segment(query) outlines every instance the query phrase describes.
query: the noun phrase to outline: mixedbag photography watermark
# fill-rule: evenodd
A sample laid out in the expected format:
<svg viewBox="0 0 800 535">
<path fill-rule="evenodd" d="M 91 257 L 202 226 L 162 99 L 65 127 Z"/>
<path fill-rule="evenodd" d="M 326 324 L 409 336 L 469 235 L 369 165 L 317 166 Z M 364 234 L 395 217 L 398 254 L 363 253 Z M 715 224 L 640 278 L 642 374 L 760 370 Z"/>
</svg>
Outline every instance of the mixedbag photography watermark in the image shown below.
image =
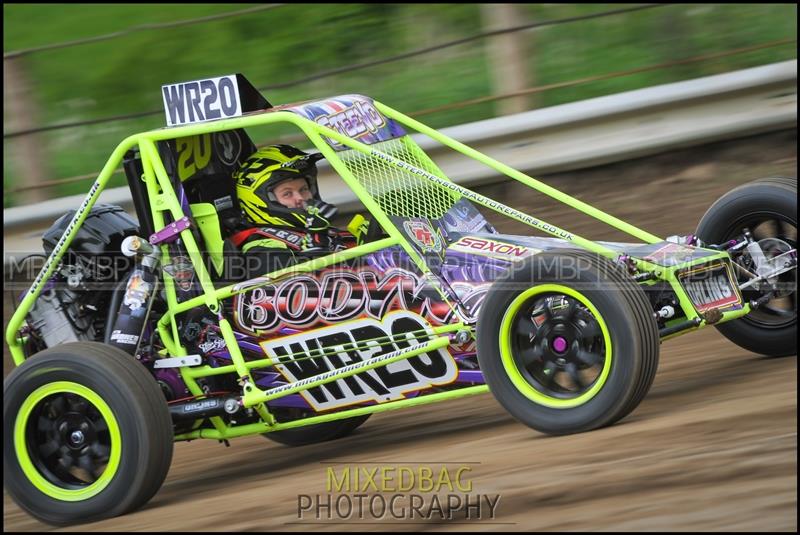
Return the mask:
<svg viewBox="0 0 800 535">
<path fill-rule="evenodd" d="M 321 474 L 324 491 L 314 494 L 298 494 L 297 499 L 297 518 L 301 521 L 386 521 L 393 522 L 416 521 L 438 521 L 491 520 L 496 519 L 501 495 L 481 492 L 474 485 L 474 468 L 477 463 L 405 464 L 358 463 L 354 464 L 336 464 L 325 467 Z"/>
</svg>

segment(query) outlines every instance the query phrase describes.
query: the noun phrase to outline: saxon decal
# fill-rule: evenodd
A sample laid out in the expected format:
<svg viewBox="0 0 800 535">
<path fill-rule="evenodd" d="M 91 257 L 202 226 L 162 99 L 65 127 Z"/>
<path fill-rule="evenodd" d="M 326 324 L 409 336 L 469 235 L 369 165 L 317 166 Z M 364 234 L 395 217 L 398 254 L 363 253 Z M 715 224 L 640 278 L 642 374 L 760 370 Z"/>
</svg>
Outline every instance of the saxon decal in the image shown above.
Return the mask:
<svg viewBox="0 0 800 535">
<path fill-rule="evenodd" d="M 334 370 L 428 341 L 424 334 L 430 331 L 430 325 L 421 317 L 407 311 L 398 311 L 389 314 L 380 321 L 367 318 L 346 322 L 260 343 L 266 354 L 276 362 L 275 366 L 291 383 Z M 317 411 L 327 410 L 370 401 L 381 402 L 403 399 L 407 393 L 453 382 L 458 372 L 455 361 L 447 351 L 441 349 L 402 360 L 300 392 L 309 404 Z"/>
<path fill-rule="evenodd" d="M 480 254 L 512 260 L 520 260 L 538 251 L 528 247 L 500 242 L 481 238 L 471 237 L 463 237 L 457 242 L 450 246 L 448 250 Z"/>
</svg>

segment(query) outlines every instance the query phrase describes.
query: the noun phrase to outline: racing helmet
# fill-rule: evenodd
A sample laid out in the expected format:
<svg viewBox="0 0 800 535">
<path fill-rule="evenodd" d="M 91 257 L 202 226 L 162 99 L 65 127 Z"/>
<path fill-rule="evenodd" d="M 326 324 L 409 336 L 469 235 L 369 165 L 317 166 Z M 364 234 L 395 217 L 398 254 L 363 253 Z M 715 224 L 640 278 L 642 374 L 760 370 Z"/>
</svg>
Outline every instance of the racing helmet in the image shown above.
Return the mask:
<svg viewBox="0 0 800 535">
<path fill-rule="evenodd" d="M 306 178 L 313 200 L 321 201 L 318 188 L 316 162 L 324 157 L 320 153 L 309 154 L 289 145 L 278 144 L 260 148 L 246 159 L 232 176 L 236 183 L 237 194 L 244 216 L 253 224 L 269 224 L 283 226 L 303 227 L 306 222 L 307 213 L 303 209 L 289 208 L 279 203 L 274 193 L 275 186 L 284 181 L 299 178 Z"/>
</svg>

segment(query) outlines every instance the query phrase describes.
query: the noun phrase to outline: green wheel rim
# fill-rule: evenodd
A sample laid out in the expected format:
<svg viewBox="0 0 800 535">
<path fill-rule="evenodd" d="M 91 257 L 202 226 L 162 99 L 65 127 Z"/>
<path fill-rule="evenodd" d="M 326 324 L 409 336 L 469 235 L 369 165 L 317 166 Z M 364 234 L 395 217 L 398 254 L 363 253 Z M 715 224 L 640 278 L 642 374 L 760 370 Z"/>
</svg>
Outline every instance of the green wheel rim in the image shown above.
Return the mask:
<svg viewBox="0 0 800 535">
<path fill-rule="evenodd" d="M 519 392 L 535 403 L 551 408 L 564 409 L 572 408 L 585 404 L 601 391 L 610 372 L 612 361 L 612 346 L 608 328 L 597 308 L 583 294 L 569 287 L 557 284 L 542 284 L 529 289 L 517 296 L 511 303 L 502 318 L 500 328 L 500 352 L 502 365 L 507 375 Z M 579 395 L 567 398 L 555 397 L 539 390 L 524 377 L 518 366 L 512 350 L 512 327 L 520 310 L 534 298 L 543 294 L 555 294 L 568 296 L 576 300 L 588 309 L 594 317 L 602 333 L 604 344 L 604 362 L 601 370 L 591 387 Z"/>
<path fill-rule="evenodd" d="M 19 410 L 14 427 L 14 446 L 21 468 L 31 483 L 46 496 L 61 501 L 72 502 L 86 500 L 96 495 L 108 486 L 119 468 L 122 450 L 121 434 L 117 420 L 107 403 L 96 393 L 84 385 L 67 381 L 48 383 L 36 389 L 25 400 Z M 101 475 L 89 485 L 69 485 L 76 488 L 67 488 L 55 484 L 43 475 L 32 458 L 30 445 L 26 439 L 29 433 L 29 422 L 33 413 L 42 408 L 40 404 L 49 396 L 74 394 L 86 401 L 99 413 L 107 427 L 110 440 L 110 448 L 108 461 Z"/>
</svg>

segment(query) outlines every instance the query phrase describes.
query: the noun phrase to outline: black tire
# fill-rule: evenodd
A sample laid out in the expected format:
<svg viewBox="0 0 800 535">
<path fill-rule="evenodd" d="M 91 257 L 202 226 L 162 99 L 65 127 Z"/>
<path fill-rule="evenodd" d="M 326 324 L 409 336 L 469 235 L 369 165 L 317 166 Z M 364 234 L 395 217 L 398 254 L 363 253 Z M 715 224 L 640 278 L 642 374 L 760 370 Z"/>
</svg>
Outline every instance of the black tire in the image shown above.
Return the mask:
<svg viewBox="0 0 800 535">
<path fill-rule="evenodd" d="M 10 495 L 19 506 L 41 521 L 55 525 L 90 522 L 131 512 L 145 504 L 160 488 L 168 472 L 173 452 L 172 423 L 164 396 L 148 371 L 128 354 L 116 348 L 95 342 L 80 342 L 60 345 L 40 352 L 12 371 L 4 382 L 3 440 L 4 444 L 4 484 Z M 21 462 L 15 443 L 15 430 L 21 445 L 20 449 L 29 461 Z M 81 497 L 75 493 L 91 491 Z M 24 418 L 16 429 L 19 416 Z M 48 453 L 55 447 L 57 453 Z"/>
<path fill-rule="evenodd" d="M 707 244 L 721 244 L 742 235 L 744 227 L 754 231 L 760 228 L 765 229 L 753 235 L 755 239 L 766 237 L 766 233 L 775 233 L 777 238 L 796 248 L 797 244 L 797 178 L 781 177 L 772 177 L 748 183 L 733 189 L 715 202 L 702 217 L 696 232 L 697 236 Z M 796 269 L 779 277 L 781 285 L 792 289 L 779 299 L 783 308 L 778 308 L 778 302 L 773 300 L 742 318 L 715 326 L 724 336 L 739 346 L 750 351 L 769 356 L 784 356 L 797 354 L 797 278 Z M 748 301 L 760 298 L 759 291 L 746 289 L 742 294 Z M 747 261 L 741 254 L 731 256 L 735 262 Z M 743 275 L 739 282 L 747 281 Z"/>
<path fill-rule="evenodd" d="M 501 405 L 513 416 L 528 426 L 545 433 L 559 435 L 583 432 L 613 424 L 635 409 L 648 392 L 657 371 L 659 351 L 659 336 L 651 305 L 645 293 L 620 266 L 600 256 L 584 252 L 560 251 L 535 254 L 492 285 L 482 306 L 477 325 L 478 362 L 491 392 Z M 603 330 L 595 315 L 581 299 L 567 295 L 567 291 L 575 292 L 594 307 L 605 323 L 613 357 L 609 361 Z M 558 353 L 557 341 L 547 337 L 565 331 L 562 342 L 564 353 Z M 564 387 L 554 379 L 566 373 L 574 388 Z M 545 319 L 539 324 L 535 323 L 537 310 L 545 310 Z M 564 311 L 552 312 L 553 299 L 558 299 Z"/>
<path fill-rule="evenodd" d="M 365 422 L 372 414 L 364 415 L 296 428 L 273 432 L 263 434 L 266 438 L 285 445 L 294 447 L 319 443 L 342 438 L 348 435 Z"/>
</svg>

